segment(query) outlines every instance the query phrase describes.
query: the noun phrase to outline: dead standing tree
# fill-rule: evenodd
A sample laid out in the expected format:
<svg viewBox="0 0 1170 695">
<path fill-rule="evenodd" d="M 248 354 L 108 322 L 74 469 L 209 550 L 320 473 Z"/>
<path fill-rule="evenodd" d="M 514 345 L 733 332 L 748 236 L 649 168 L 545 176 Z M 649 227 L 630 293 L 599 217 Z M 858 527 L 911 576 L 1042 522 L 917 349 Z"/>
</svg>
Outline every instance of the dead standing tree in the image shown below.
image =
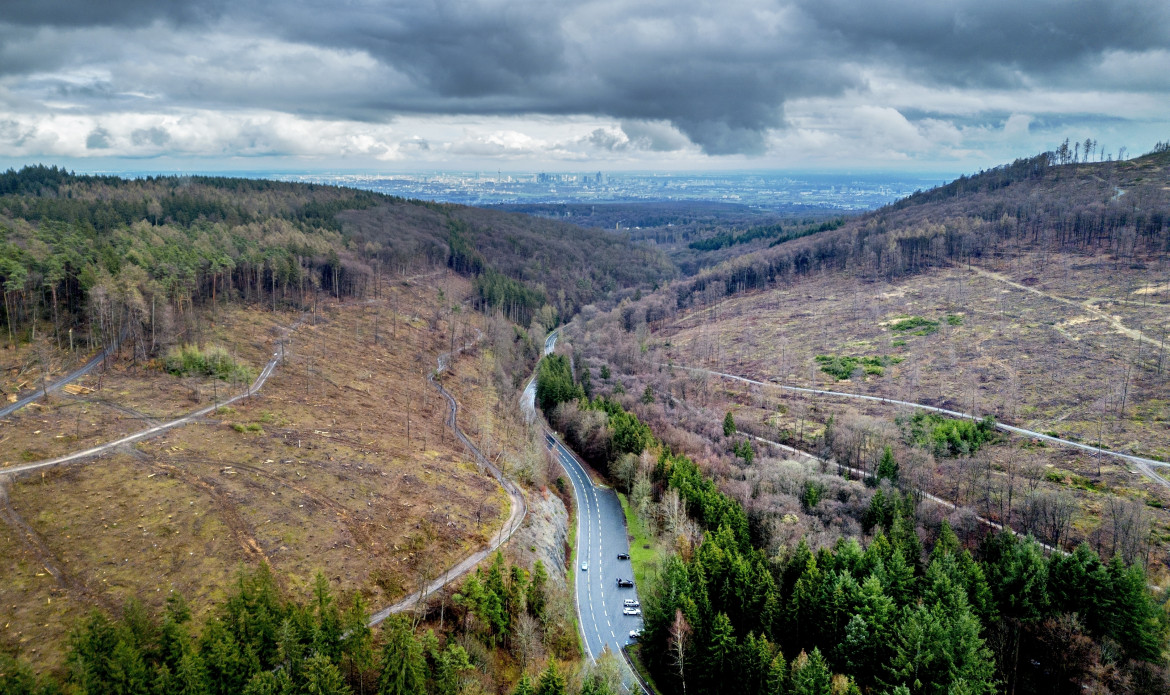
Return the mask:
<svg viewBox="0 0 1170 695">
<path fill-rule="evenodd" d="M 676 609 L 676 614 L 670 629 L 668 646 L 671 658 L 677 670 L 683 695 L 686 693 L 685 676 L 686 657 L 692 632 L 692 628 L 686 620 L 681 610 Z"/>
</svg>

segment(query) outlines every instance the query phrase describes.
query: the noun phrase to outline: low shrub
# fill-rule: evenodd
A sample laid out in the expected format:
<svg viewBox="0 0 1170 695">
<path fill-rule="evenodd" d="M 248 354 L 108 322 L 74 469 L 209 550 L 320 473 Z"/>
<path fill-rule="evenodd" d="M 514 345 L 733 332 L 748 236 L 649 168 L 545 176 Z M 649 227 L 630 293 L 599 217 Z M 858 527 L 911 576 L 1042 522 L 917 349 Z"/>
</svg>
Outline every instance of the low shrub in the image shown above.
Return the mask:
<svg viewBox="0 0 1170 695">
<path fill-rule="evenodd" d="M 227 381 L 251 381 L 255 375 L 254 370 L 234 359 L 224 348 L 217 346 L 210 346 L 201 350 L 196 346 L 189 344 L 170 349 L 164 360 L 164 370 L 178 376 L 208 376 Z"/>
</svg>

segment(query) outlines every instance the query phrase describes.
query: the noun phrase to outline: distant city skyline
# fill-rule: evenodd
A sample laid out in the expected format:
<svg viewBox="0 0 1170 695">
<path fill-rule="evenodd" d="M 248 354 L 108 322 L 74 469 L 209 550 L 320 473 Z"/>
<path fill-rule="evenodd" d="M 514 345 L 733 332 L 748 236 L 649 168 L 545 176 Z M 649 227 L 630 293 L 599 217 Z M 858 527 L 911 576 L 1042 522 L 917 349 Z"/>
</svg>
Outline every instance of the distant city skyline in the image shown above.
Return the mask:
<svg viewBox="0 0 1170 695">
<path fill-rule="evenodd" d="M 1163 0 L 879 0 L 733 0 L 719 4 L 688 0 L 589 0 L 555 4 L 539 0 L 430 0 L 421 2 L 285 0 L 7 0 L 0 16 L 0 167 L 52 162 L 77 171 L 338 171 L 517 170 L 700 171 L 733 170 L 948 172 L 953 177 L 1054 148 L 1066 139 L 1096 141 L 1095 156 L 1139 155 L 1170 136 L 1170 6 Z"/>
<path fill-rule="evenodd" d="M 868 210 L 890 203 L 917 191 L 946 182 L 942 179 L 884 173 L 872 174 L 790 174 L 762 172 L 656 173 L 652 172 L 502 173 L 448 172 L 420 174 L 352 174 L 251 172 L 265 178 L 353 187 L 404 197 L 474 205 L 550 203 L 558 204 L 705 201 L 730 203 L 775 209 L 802 207 L 848 211 Z"/>
</svg>

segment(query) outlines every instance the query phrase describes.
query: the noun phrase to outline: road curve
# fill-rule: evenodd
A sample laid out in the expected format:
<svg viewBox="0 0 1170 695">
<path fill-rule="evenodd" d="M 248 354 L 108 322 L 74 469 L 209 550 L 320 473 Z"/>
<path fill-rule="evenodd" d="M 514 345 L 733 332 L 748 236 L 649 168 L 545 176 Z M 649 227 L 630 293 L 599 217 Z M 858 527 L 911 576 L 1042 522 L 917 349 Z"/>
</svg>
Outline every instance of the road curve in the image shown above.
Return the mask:
<svg viewBox="0 0 1170 695">
<path fill-rule="evenodd" d="M 45 392 L 52 392 L 73 381 L 93 371 L 113 351 L 117 349 L 120 341 L 115 341 L 112 345 L 108 346 L 75 371 L 68 374 L 47 385 L 45 389 L 38 389 L 28 396 L 0 409 L 0 418 L 5 417 L 11 414 L 42 397 Z"/>
<path fill-rule="evenodd" d="M 543 431 L 547 445 L 570 479 L 577 507 L 577 564 L 569 569 L 576 575 L 574 600 L 580 629 L 588 658 L 594 661 L 607 649 L 624 662 L 622 647 L 629 642 L 629 631 L 642 628 L 642 617 L 623 615 L 623 600 L 638 598 L 636 587 L 618 589 L 617 578 L 633 580 L 632 566 L 628 560 L 618 560 L 617 555 L 630 553 L 623 509 L 613 488 L 595 485 L 581 462 L 538 418 L 535 407 L 535 378 L 525 388 L 524 409 Z M 545 340 L 544 355 L 551 354 L 559 333 L 554 332 Z M 633 672 L 631 668 L 624 678 L 626 688 L 631 691 L 634 687 Z M 588 570 L 581 570 L 582 563 L 587 563 Z"/>
<path fill-rule="evenodd" d="M 51 468 L 96 456 L 123 445 L 147 439 L 169 430 L 192 422 L 222 407 L 252 396 L 264 385 L 280 361 L 280 351 L 276 351 L 258 376 L 246 391 L 172 421 L 166 422 L 101 445 L 55 458 L 8 467 L 0 468 L 0 475 L 14 475 Z M 285 332 L 291 332 L 303 323 L 303 317 Z"/>
<path fill-rule="evenodd" d="M 468 450 L 472 452 L 478 465 L 489 470 L 509 496 L 511 509 L 507 522 L 491 540 L 486 548 L 477 551 L 452 567 L 421 590 L 409 595 L 398 602 L 371 615 L 367 625 L 371 627 L 385 620 L 389 615 L 410 609 L 431 594 L 464 575 L 508 540 L 520 526 L 528 511 L 525 499 L 519 487 L 511 480 L 479 450 L 457 425 L 458 402 L 434 377 L 445 370 L 451 358 L 452 353 L 445 353 L 438 358 L 438 368 L 427 376 L 428 380 L 448 402 L 448 414 L 446 423 Z M 461 352 L 477 342 L 478 338 L 455 352 Z"/>
<path fill-rule="evenodd" d="M 700 368 L 681 365 L 668 365 L 693 372 L 705 373 L 740 382 L 795 392 L 841 397 L 916 408 L 965 419 L 980 420 L 979 416 L 929 405 L 901 400 L 869 395 L 785 385 L 755 380 L 741 376 Z M 1170 463 L 1155 460 L 1096 447 L 1005 424 L 1000 422 L 995 423 L 997 429 L 1057 444 L 1117 458 L 1130 462 L 1145 476 L 1164 487 L 1170 488 L 1170 482 L 1155 472 L 1152 468 L 1170 466 Z"/>
</svg>

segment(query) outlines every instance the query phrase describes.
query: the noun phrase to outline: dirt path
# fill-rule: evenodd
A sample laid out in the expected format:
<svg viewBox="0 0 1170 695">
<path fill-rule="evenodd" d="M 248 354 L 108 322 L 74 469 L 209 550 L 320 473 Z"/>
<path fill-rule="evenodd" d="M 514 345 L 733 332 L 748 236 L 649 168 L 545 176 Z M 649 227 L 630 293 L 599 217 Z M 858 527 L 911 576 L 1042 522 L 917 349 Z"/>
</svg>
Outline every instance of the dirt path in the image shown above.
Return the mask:
<svg viewBox="0 0 1170 695">
<path fill-rule="evenodd" d="M 64 571 L 56 556 L 36 530 L 29 525 L 11 505 L 9 495 L 11 477 L 0 475 L 0 518 L 11 527 L 24 545 L 35 557 L 37 561 L 54 579 L 59 587 L 68 594 L 89 603 L 103 606 L 109 610 L 113 607 L 99 595 L 91 591 L 83 581 Z"/>
<path fill-rule="evenodd" d="M 268 557 L 255 537 L 252 527 L 239 512 L 237 503 L 231 498 L 230 494 L 224 491 L 216 480 L 198 475 L 190 471 L 167 462 L 163 462 L 135 450 L 135 457 L 151 468 L 175 478 L 200 491 L 210 497 L 219 516 L 228 527 L 237 543 L 246 556 L 257 558 L 271 565 Z"/>
<path fill-rule="evenodd" d="M 976 415 L 904 400 L 845 392 L 792 386 L 760 381 L 737 375 L 700 368 L 681 365 L 672 365 L 677 368 L 693 372 L 704 373 L 740 382 L 794 392 L 861 400 L 915 408 L 935 412 L 957 418 L 975 420 L 982 419 Z M 1164 462 L 1096 447 L 1005 424 L 997 421 L 994 426 L 1000 430 L 1060 445 L 1121 459 L 1131 464 L 1144 476 L 1164 487 L 1170 488 L 1170 481 L 1155 472 L 1153 467 L 1164 467 L 1170 465 Z"/>
<path fill-rule="evenodd" d="M 165 462 L 169 464 L 173 463 L 196 464 L 212 467 L 223 472 L 229 470 L 245 472 L 267 479 L 282 487 L 289 489 L 311 500 L 322 508 L 332 511 L 349 533 L 355 544 L 364 551 L 370 552 L 373 545 L 368 530 L 355 519 L 351 510 L 335 500 L 312 488 L 288 480 L 258 467 L 239 463 L 227 465 L 220 461 L 195 457 L 178 457 Z"/>
<path fill-rule="evenodd" d="M 970 270 L 976 274 L 1010 286 L 1014 288 L 1040 296 L 1050 300 L 1074 307 L 1110 324 L 1115 331 L 1134 340 L 1139 340 L 1155 347 L 1160 345 L 1159 341 L 1146 335 L 1139 331 L 1126 327 L 1118 317 L 1106 313 L 1098 308 L 1096 304 L 1111 300 L 1099 297 L 1090 297 L 1082 302 L 1062 297 L 1031 287 L 1016 282 L 1001 274 L 974 266 L 970 266 Z"/>
<path fill-rule="evenodd" d="M 203 416 L 213 413 L 222 407 L 250 397 L 261 389 L 282 359 L 281 352 L 277 350 L 253 383 L 248 387 L 247 391 L 174 420 L 153 426 L 147 429 L 95 447 L 52 459 L 7 467 L 0 469 L 0 474 L 15 475 L 55 467 L 107 453 L 121 446 L 150 438 L 174 428 L 199 421 Z M 303 317 L 283 332 L 285 336 L 295 330 L 305 321 Z"/>
<path fill-rule="evenodd" d="M 435 592 L 466 574 L 508 540 L 520 526 L 528 511 L 525 499 L 519 487 L 512 481 L 480 451 L 458 426 L 458 402 L 435 377 L 444 371 L 454 355 L 450 353 L 443 353 L 438 359 L 438 368 L 428 376 L 428 381 L 439 390 L 440 394 L 447 400 L 449 409 L 446 423 L 474 456 L 479 466 L 490 471 L 509 496 L 511 509 L 509 517 L 498 533 L 491 539 L 486 547 L 465 558 L 422 589 L 407 596 L 398 602 L 371 615 L 367 625 L 371 627 L 380 623 L 392 614 L 402 612 L 414 607 Z M 456 350 L 455 354 L 465 351 L 477 343 L 483 338 L 481 332 L 474 340 Z"/>
</svg>

